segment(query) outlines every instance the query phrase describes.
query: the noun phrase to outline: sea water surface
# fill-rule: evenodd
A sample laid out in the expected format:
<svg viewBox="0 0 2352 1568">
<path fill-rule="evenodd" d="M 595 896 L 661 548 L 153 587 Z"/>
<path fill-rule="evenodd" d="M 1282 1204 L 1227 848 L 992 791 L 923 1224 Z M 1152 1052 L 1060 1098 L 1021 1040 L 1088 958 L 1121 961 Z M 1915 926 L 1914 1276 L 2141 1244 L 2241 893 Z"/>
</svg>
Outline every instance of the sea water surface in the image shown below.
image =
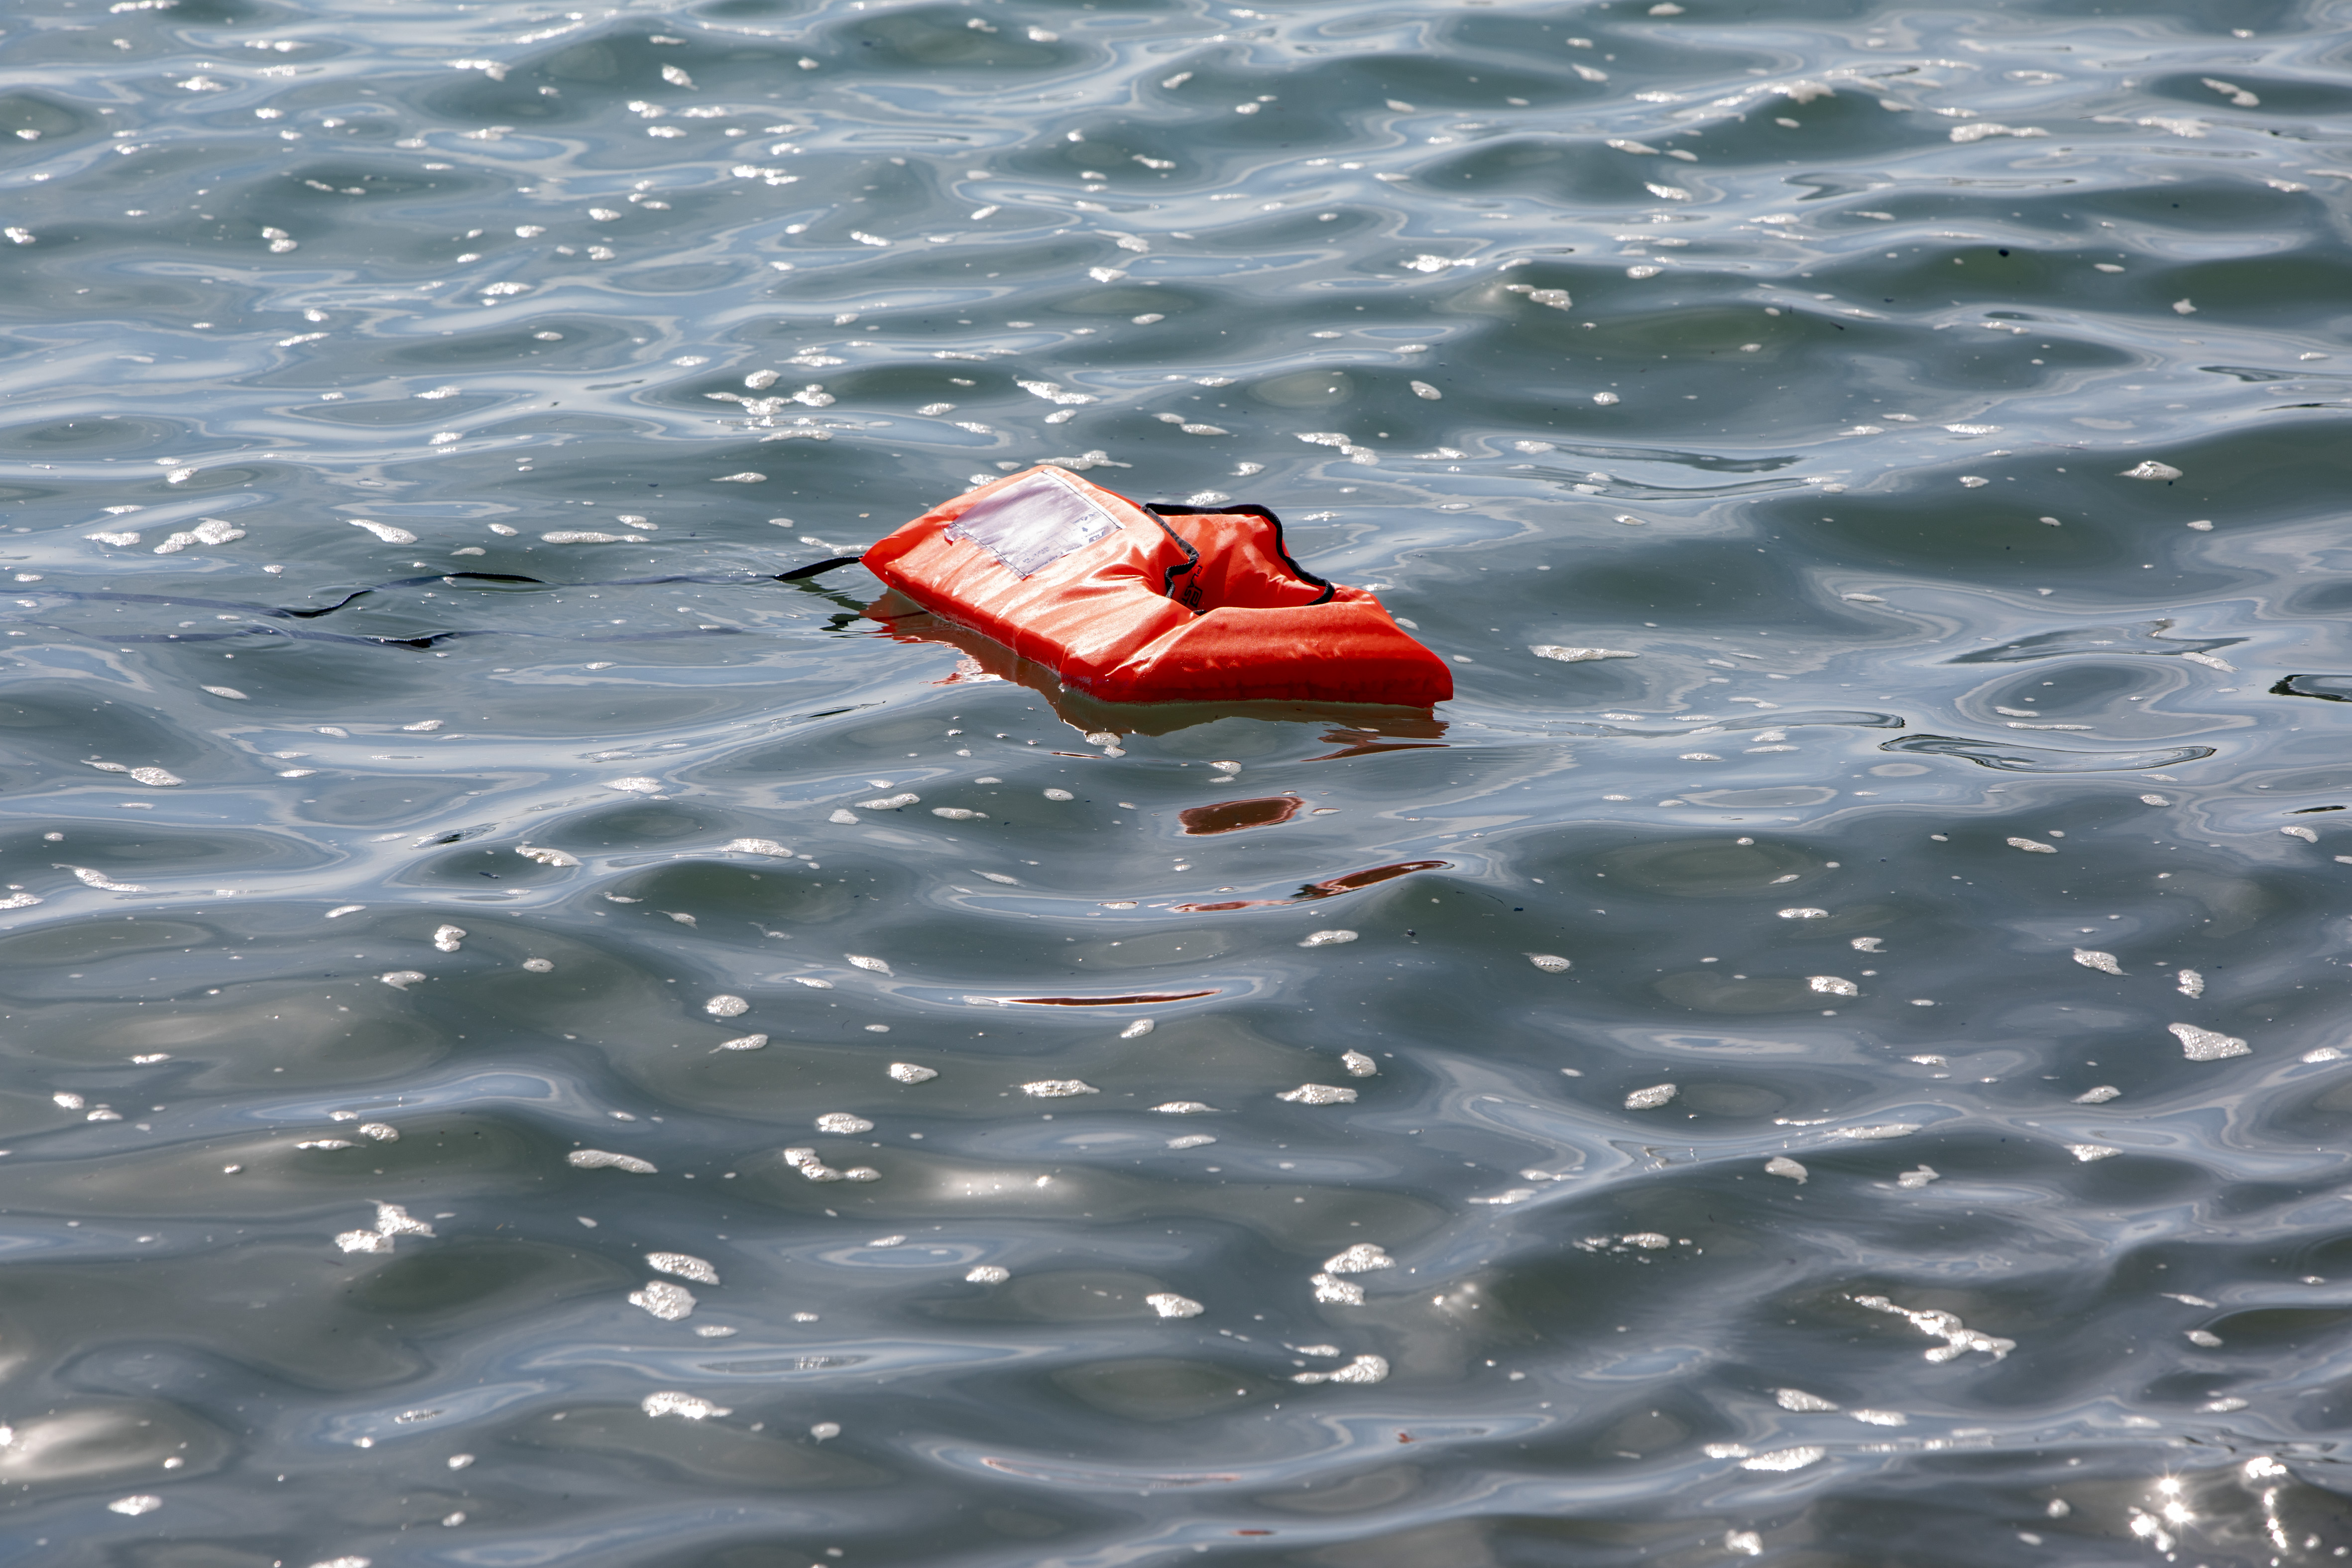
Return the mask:
<svg viewBox="0 0 2352 1568">
<path fill-rule="evenodd" d="M 1610 0 L 1598 4 L 968 0 L 18 1 L 0 19 L 0 1504 L 12 1560 L 82 1568 L 847 1568 L 2324 1563 L 2352 1549 L 2352 536 L 2347 536 L 2352 9 L 2336 0 Z M 1371 587 L 1455 669 L 1459 695 L 1432 714 L 1101 710 L 989 674 L 963 647 L 865 616 L 880 585 L 855 565 L 787 583 L 971 485 L 1044 460 L 1141 500 L 1270 505 L 1312 570 Z"/>
</svg>

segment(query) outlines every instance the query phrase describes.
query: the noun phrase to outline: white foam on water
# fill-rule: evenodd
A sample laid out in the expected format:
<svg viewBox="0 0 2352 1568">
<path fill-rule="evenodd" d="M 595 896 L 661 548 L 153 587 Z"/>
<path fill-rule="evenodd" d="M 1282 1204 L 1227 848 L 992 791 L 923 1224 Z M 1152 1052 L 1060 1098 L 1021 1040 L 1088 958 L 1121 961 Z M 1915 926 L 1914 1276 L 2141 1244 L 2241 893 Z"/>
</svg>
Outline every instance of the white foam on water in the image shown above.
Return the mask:
<svg viewBox="0 0 2352 1568">
<path fill-rule="evenodd" d="M 613 1152 L 591 1149 L 571 1151 L 566 1156 L 567 1164 L 579 1169 L 614 1169 L 631 1173 L 656 1173 L 656 1167 L 643 1159 Z"/>
<path fill-rule="evenodd" d="M 1326 1259 L 1321 1266 L 1324 1272 L 1336 1275 L 1357 1274 L 1395 1268 L 1395 1260 L 1385 1253 L 1384 1248 L 1377 1244 L 1356 1243 Z"/>
<path fill-rule="evenodd" d="M 67 867 L 83 884 L 104 890 L 140 893 L 150 891 L 146 886 L 119 882 L 101 870 L 79 867 Z"/>
<path fill-rule="evenodd" d="M 2014 1341 L 1969 1330 L 1958 1315 L 1935 1309 L 1906 1309 L 1882 1296 L 1867 1295 L 1850 1298 L 1860 1307 L 1905 1318 L 1924 1333 L 1946 1342 L 1924 1352 L 1926 1360 L 1937 1363 L 1948 1362 L 1972 1352 L 1985 1353 L 1999 1362 L 2016 1345 Z"/>
<path fill-rule="evenodd" d="M 713 1286 L 720 1285 L 720 1279 L 713 1265 L 700 1258 L 678 1252 L 656 1252 L 646 1255 L 645 1259 L 647 1266 L 656 1271 Z"/>
<path fill-rule="evenodd" d="M 739 837 L 730 841 L 721 847 L 721 852 L 752 854 L 779 858 L 789 858 L 793 854 L 792 850 L 772 839 L 753 837 Z"/>
<path fill-rule="evenodd" d="M 842 1173 L 824 1163 L 812 1147 L 792 1147 L 782 1151 L 782 1157 L 787 1165 L 798 1171 L 805 1179 L 814 1182 L 833 1182 L 844 1179 Z"/>
<path fill-rule="evenodd" d="M 1305 1083 L 1292 1089 L 1279 1093 L 1276 1098 L 1284 1101 L 1312 1106 L 1351 1103 L 1358 1100 L 1358 1091 L 1352 1088 Z"/>
<path fill-rule="evenodd" d="M 1496 1194 L 1469 1196 L 1465 1201 L 1476 1205 L 1497 1206 L 1509 1206 L 1527 1201 L 1538 1195 L 1538 1189 L 1531 1187 L 1514 1187 Z"/>
<path fill-rule="evenodd" d="M 2252 1049 L 2246 1040 L 2184 1023 L 2175 1022 L 2166 1026 L 2179 1040 L 2185 1056 L 2190 1061 L 2206 1062 L 2249 1055 Z"/>
<path fill-rule="evenodd" d="M 1777 1450 L 1753 1456 L 1740 1461 L 1740 1468 L 1753 1471 L 1785 1472 L 1805 1468 L 1824 1459 L 1827 1450 L 1822 1447 L 1806 1446 Z"/>
<path fill-rule="evenodd" d="M 698 1303 L 693 1294 L 683 1287 L 662 1281 L 653 1281 L 628 1295 L 627 1301 L 658 1319 L 670 1321 L 680 1321 L 691 1315 Z"/>
</svg>

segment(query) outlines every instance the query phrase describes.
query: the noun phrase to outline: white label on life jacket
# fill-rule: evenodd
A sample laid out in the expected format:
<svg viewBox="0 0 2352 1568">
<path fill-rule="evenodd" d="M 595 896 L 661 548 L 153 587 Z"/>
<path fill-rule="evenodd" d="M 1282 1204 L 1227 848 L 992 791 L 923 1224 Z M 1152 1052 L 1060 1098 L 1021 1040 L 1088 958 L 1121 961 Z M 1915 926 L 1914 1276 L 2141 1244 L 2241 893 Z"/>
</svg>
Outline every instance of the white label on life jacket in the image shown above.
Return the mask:
<svg viewBox="0 0 2352 1568">
<path fill-rule="evenodd" d="M 945 532 L 949 540 L 970 539 L 992 553 L 1009 571 L 1023 578 L 1119 529 L 1119 520 L 1049 471 L 1034 472 L 982 500 L 964 511 Z"/>
</svg>

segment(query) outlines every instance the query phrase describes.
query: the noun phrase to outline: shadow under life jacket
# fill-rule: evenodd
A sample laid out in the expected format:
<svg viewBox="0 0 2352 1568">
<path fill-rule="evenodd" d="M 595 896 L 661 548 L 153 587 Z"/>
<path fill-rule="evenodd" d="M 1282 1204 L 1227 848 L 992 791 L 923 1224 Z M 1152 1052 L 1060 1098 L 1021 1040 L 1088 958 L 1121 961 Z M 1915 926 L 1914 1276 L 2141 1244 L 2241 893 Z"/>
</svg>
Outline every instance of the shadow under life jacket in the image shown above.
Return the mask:
<svg viewBox="0 0 2352 1568">
<path fill-rule="evenodd" d="M 1147 509 L 1058 468 L 1040 466 L 968 491 L 899 528 L 864 552 L 862 564 L 909 600 L 1054 670 L 1065 686 L 1111 702 L 1286 700 L 1429 706 L 1454 696 L 1448 666 L 1402 631 L 1369 591 L 1331 584 L 1299 567 L 1284 548 L 1280 521 L 1265 508 L 1244 505 L 1217 510 L 1154 503 Z"/>
</svg>

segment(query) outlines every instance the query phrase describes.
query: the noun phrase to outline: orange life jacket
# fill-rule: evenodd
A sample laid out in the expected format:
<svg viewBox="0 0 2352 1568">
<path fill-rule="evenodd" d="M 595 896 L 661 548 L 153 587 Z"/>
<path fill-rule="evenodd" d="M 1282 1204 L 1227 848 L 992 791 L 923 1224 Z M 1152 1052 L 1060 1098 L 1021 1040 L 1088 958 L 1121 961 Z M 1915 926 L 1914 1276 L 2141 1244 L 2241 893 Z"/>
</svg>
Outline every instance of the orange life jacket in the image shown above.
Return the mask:
<svg viewBox="0 0 2352 1568">
<path fill-rule="evenodd" d="M 1064 685 L 1107 702 L 1293 700 L 1428 706 L 1453 697 L 1452 675 L 1443 660 L 1402 631 L 1370 591 L 1334 585 L 1301 569 L 1284 548 L 1279 520 L 1260 506 L 1214 510 L 1155 503 L 1147 509 L 1058 468 L 1039 466 L 962 494 L 898 529 L 866 552 L 861 562 L 892 588 L 942 618 L 976 630 L 1019 656 L 1053 668 Z"/>
</svg>

